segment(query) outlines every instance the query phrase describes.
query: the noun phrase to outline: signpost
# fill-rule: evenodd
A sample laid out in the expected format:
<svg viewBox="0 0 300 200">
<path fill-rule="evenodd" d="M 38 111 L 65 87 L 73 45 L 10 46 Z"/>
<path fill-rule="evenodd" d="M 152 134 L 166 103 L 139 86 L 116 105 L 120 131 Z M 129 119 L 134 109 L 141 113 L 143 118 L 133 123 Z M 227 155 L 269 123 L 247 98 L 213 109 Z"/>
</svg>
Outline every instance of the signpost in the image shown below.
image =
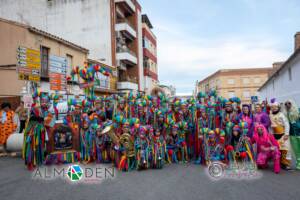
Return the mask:
<svg viewBox="0 0 300 200">
<path fill-rule="evenodd" d="M 251 96 L 251 100 L 252 104 L 259 102 L 258 101 L 258 96 Z"/>
<path fill-rule="evenodd" d="M 41 62 L 40 55 L 40 51 L 35 50 L 20 46 L 17 50 L 17 71 L 19 79 L 20 80 L 26 80 L 35 82 L 39 82 L 40 80 Z"/>
<path fill-rule="evenodd" d="M 67 89 L 67 80 L 66 76 L 67 70 L 67 62 L 66 58 L 62 57 L 54 56 L 55 55 L 50 55 L 50 65 L 49 72 L 50 84 L 50 88 L 51 90 L 60 91 L 66 91 Z"/>
</svg>

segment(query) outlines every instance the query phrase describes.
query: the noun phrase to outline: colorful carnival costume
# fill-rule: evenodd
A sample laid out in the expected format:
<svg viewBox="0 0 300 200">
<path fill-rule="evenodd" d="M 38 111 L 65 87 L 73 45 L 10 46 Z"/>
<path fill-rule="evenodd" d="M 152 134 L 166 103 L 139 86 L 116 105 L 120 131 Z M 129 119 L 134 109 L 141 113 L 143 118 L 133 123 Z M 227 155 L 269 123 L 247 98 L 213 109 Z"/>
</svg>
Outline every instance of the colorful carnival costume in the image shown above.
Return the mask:
<svg viewBox="0 0 300 200">
<path fill-rule="evenodd" d="M 300 118 L 298 106 L 296 104 L 293 100 L 289 100 L 285 102 L 286 112 L 287 117 L 289 121 L 290 127 L 290 138 L 291 146 L 293 150 L 294 154 L 296 158 L 296 167 L 299 171 L 300 169 Z"/>
<path fill-rule="evenodd" d="M 149 168 L 149 147 L 150 143 L 148 139 L 147 132 L 147 128 L 144 126 L 140 126 L 139 130 L 138 135 L 135 142 L 136 159 L 137 165 L 137 169 L 145 169 Z"/>
<path fill-rule="evenodd" d="M 242 123 L 241 122 L 241 126 L 236 125 L 236 126 L 233 127 L 231 140 L 231 144 L 227 146 L 226 147 L 226 152 L 229 163 L 232 166 L 237 166 L 237 161 L 241 161 L 244 166 L 250 164 L 254 165 L 255 168 L 255 162 L 254 158 L 252 145 L 250 140 L 247 136 L 248 131 L 246 125 Z M 243 132 L 241 128 L 241 127 L 242 126 L 243 126 Z"/>
<path fill-rule="evenodd" d="M 225 160 L 224 149 L 225 151 L 224 144 L 225 140 L 224 137 L 225 136 L 225 132 L 220 130 L 221 129 L 212 130 L 206 129 L 205 132 L 208 135 L 205 137 L 206 149 L 206 163 L 209 163 L 213 161 L 223 161 Z"/>
<path fill-rule="evenodd" d="M 242 105 L 242 111 L 239 116 L 239 120 L 240 122 L 244 122 L 247 123 L 247 130 L 248 128 L 247 136 L 251 138 L 253 134 L 254 125 L 254 121 L 253 116 L 251 110 L 251 106 L 247 104 L 243 104 L 245 105 Z"/>
<path fill-rule="evenodd" d="M 280 156 L 279 145 L 278 143 L 272 134 L 269 134 L 264 125 L 260 124 L 259 124 L 255 126 L 254 134 L 252 140 L 257 146 L 257 160 L 256 162 L 259 167 L 266 168 L 268 163 L 268 160 L 271 159 L 273 160 L 274 170 L 275 174 L 280 172 Z"/>
<path fill-rule="evenodd" d="M 14 121 L 14 115 L 15 115 L 13 111 L 11 110 L 7 111 L 3 110 L 1 112 L 0 110 L 0 115 L 1 119 L 0 124 L 0 145 L 2 145 L 6 144 L 6 142 L 9 136 L 16 131 L 17 127 L 17 125 Z"/>
<path fill-rule="evenodd" d="M 176 145 L 178 146 L 179 150 L 180 159 L 179 160 L 183 162 L 187 162 L 189 160 L 188 155 L 187 146 L 186 137 L 186 133 L 188 129 L 188 126 L 186 122 L 184 121 L 181 122 L 177 124 L 178 130 L 178 135 Z"/>
<path fill-rule="evenodd" d="M 272 132 L 273 133 L 275 138 L 278 142 L 280 147 L 281 157 L 281 164 L 283 168 L 290 168 L 291 162 L 290 143 L 289 139 L 290 127 L 287 117 L 280 111 L 280 107 L 279 103 L 274 101 L 271 105 L 271 111 L 270 116 Z"/>
<path fill-rule="evenodd" d="M 262 110 L 262 106 L 260 104 L 256 104 L 256 112 L 254 116 L 254 124 L 260 124 L 264 125 L 267 130 L 269 129 L 270 125 L 271 124 L 270 119 L 268 114 Z"/>
<path fill-rule="evenodd" d="M 162 168 L 164 164 L 164 160 L 166 151 L 166 146 L 165 141 L 163 137 L 160 133 L 159 129 L 156 129 L 156 130 L 152 138 L 152 158 L 153 156 L 152 163 L 152 167 L 157 169 L 161 169 Z"/>
<path fill-rule="evenodd" d="M 46 147 L 46 143 L 48 139 L 48 137 L 46 129 L 44 123 L 44 119 L 40 108 L 39 105 L 35 104 L 32 107 L 31 112 L 31 116 L 25 130 L 24 135 L 23 153 L 23 157 L 28 168 L 28 169 L 32 170 L 35 167 L 43 164 L 45 159 Z"/>
<path fill-rule="evenodd" d="M 126 123 L 124 132 L 123 133 L 120 137 L 120 143 L 119 141 L 120 147 L 119 151 L 120 151 L 122 155 L 119 163 L 118 168 L 123 171 L 130 171 L 136 168 L 136 158 L 134 146 L 134 138 L 129 132 L 129 124 Z"/>
</svg>

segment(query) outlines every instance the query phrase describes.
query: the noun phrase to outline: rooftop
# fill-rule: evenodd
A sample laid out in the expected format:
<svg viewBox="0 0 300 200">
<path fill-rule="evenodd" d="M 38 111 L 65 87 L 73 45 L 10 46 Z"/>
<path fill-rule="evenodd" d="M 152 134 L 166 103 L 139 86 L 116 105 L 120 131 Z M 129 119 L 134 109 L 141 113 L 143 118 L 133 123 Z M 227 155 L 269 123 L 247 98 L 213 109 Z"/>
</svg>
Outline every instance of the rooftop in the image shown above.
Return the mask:
<svg viewBox="0 0 300 200">
<path fill-rule="evenodd" d="M 300 55 L 300 48 L 298 48 L 287 60 L 287 61 L 282 64 L 269 78 L 258 90 L 259 91 L 269 83 L 274 77 L 278 75 L 278 73 L 286 67 L 287 67 L 287 66 L 293 59 L 299 55 Z M 299 31 L 298 33 L 300 33 Z"/>
<path fill-rule="evenodd" d="M 154 28 L 153 27 L 153 26 L 150 21 L 147 15 L 145 14 L 143 14 L 142 17 L 142 22 L 147 24 L 150 29 Z"/>
<path fill-rule="evenodd" d="M 199 81 L 198 85 L 202 84 L 203 83 L 208 80 L 217 75 L 229 73 L 255 73 L 253 72 L 257 73 L 261 73 L 265 72 L 270 73 L 273 71 L 273 68 L 269 67 L 271 68 L 246 68 L 230 69 L 221 69 L 210 75 L 204 79 L 200 81 Z"/>
</svg>

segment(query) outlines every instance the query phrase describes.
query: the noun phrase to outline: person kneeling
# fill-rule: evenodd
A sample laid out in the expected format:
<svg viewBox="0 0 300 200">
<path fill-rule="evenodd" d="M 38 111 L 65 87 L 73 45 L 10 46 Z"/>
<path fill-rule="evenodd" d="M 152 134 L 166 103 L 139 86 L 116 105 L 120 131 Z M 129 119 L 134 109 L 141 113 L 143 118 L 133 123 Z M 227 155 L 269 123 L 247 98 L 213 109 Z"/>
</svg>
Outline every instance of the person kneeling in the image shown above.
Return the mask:
<svg viewBox="0 0 300 200">
<path fill-rule="evenodd" d="M 258 167 L 263 168 L 267 168 L 269 159 L 272 159 L 274 164 L 273 169 L 274 167 L 274 171 L 277 175 L 280 171 L 280 156 L 279 145 L 278 143 L 272 134 L 268 133 L 268 132 L 264 126 L 260 124 L 259 124 L 255 126 L 255 129 L 254 134 L 252 139 L 253 143 L 256 143 L 257 147 L 257 160 L 256 162 Z"/>
</svg>

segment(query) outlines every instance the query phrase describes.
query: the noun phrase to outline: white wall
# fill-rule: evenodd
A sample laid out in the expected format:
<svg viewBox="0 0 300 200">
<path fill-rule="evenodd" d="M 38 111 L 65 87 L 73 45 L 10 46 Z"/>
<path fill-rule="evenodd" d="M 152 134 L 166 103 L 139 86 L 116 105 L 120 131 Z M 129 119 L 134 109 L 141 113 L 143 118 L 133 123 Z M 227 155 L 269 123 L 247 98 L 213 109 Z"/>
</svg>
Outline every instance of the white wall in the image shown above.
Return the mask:
<svg viewBox="0 0 300 200">
<path fill-rule="evenodd" d="M 111 13 L 110 6 L 110 0 L 53 0 L 49 2 L 46 0 L 0 0 L 0 17 L 3 18 L 25 23 L 63 38 L 86 48 L 90 50 L 89 58 L 97 60 L 105 59 L 104 63 L 112 66 L 111 43 L 111 21 L 110 17 Z"/>
<path fill-rule="evenodd" d="M 264 86 L 259 92 L 261 100 L 275 98 L 280 102 L 284 102 L 288 99 L 292 99 L 296 101 L 299 107 L 300 105 L 300 54 L 298 54 L 284 69 L 280 71 L 278 75 L 277 75 Z M 288 68 L 291 68 L 292 80 L 289 80 L 289 75 Z M 274 82 L 274 87 L 273 85 Z"/>
</svg>

